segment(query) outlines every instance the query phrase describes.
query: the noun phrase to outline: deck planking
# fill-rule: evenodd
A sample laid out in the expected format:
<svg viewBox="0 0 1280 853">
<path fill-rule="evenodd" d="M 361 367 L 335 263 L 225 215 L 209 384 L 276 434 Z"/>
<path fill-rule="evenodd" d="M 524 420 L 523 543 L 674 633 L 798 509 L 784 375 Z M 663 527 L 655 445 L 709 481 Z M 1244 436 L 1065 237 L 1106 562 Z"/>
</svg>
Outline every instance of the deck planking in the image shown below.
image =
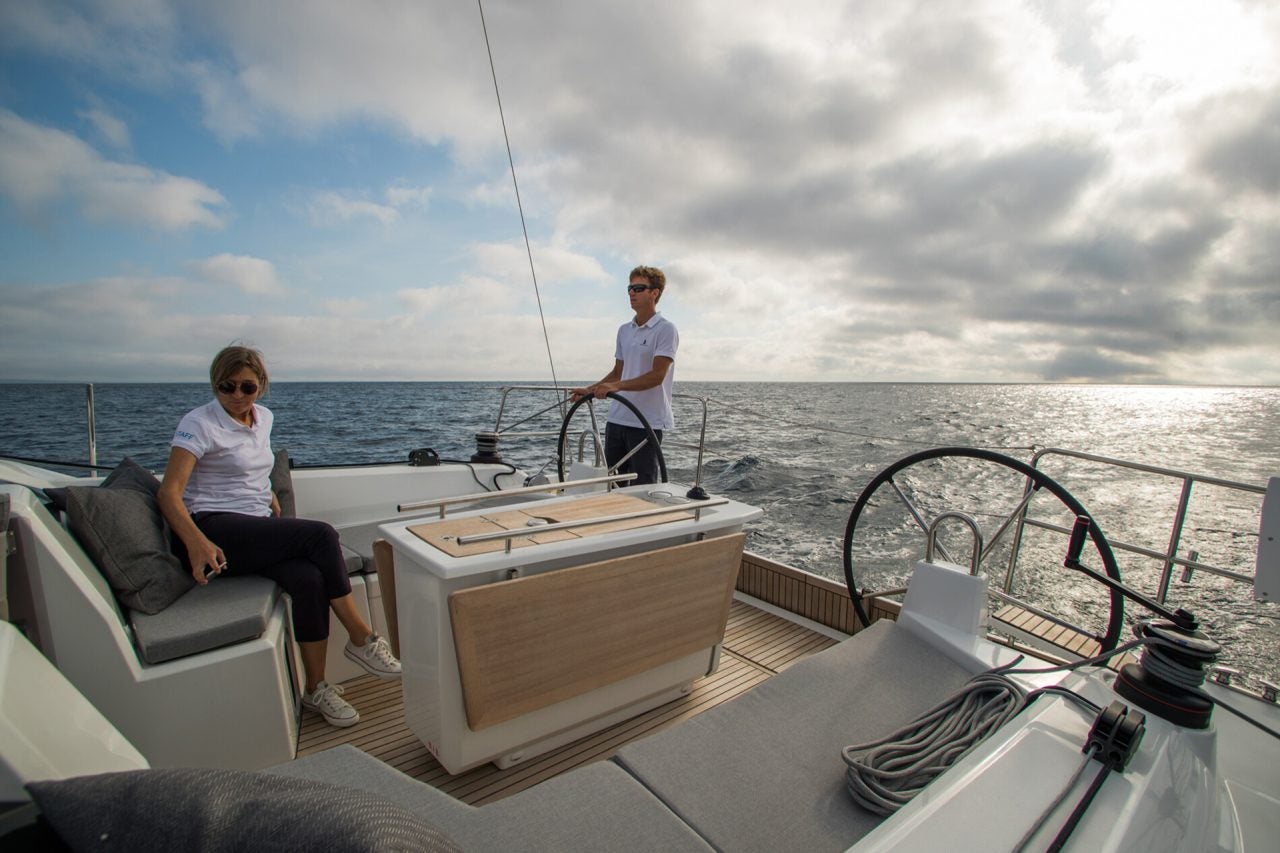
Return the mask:
<svg viewBox="0 0 1280 853">
<path fill-rule="evenodd" d="M 365 676 L 344 683 L 345 697 L 360 711 L 360 723 L 344 730 L 327 725 L 316 712 L 304 711 L 297 754 L 301 757 L 347 743 L 401 771 L 474 806 L 499 800 L 573 768 L 609 758 L 627 743 L 675 725 L 738 696 L 801 659 L 836 644 L 833 639 L 737 600 L 731 606 L 718 671 L 695 682 L 687 695 L 503 771 L 489 763 L 457 775 L 449 775 L 405 724 L 400 683 Z"/>
<path fill-rule="evenodd" d="M 1088 634 L 1053 622 L 1014 604 L 1006 604 L 991 617 L 998 627 L 1014 634 L 1023 634 L 1051 647 L 1051 652 L 1067 660 L 1093 657 L 1101 653 L 1101 644 Z M 1108 660 L 1107 667 L 1117 670 L 1126 664 L 1136 662 L 1137 658 L 1129 652 Z"/>
</svg>

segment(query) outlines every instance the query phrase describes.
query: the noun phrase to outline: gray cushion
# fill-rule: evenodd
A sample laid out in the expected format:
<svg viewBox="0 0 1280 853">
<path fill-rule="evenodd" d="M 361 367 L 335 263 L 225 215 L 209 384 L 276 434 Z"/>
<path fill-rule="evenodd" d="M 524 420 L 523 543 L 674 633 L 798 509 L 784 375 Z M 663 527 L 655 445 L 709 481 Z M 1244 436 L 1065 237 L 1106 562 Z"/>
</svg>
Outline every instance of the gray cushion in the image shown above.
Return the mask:
<svg viewBox="0 0 1280 853">
<path fill-rule="evenodd" d="M 350 745 L 343 745 L 266 769 L 266 773 L 287 777 L 341 783 L 380 797 L 425 818 L 448 832 L 472 819 L 479 810 L 405 774 Z"/>
<path fill-rule="evenodd" d="M 871 740 L 899 728 L 958 689 L 972 675 L 893 622 L 881 621 L 841 644 L 803 660 L 737 698 L 666 731 L 623 748 L 614 758 L 716 848 L 736 851 L 845 850 L 883 820 L 855 805 L 846 789 L 842 747 Z"/>
<path fill-rule="evenodd" d="M 459 851 L 446 835 L 425 820 L 388 801 L 352 789 L 305 779 L 283 779 L 267 774 L 225 769 L 161 769 L 123 772 L 28 784 L 28 789 L 55 832 L 74 850 L 113 850 L 292 851 L 299 850 L 362 851 L 404 850 Z"/>
<path fill-rule="evenodd" d="M 360 554 L 345 545 L 340 545 L 347 571 L 349 575 L 361 573 L 365 571 L 368 567 L 367 562 L 371 563 L 372 561 L 368 561 Z"/>
<path fill-rule="evenodd" d="M 163 611 L 153 615 L 131 614 L 135 640 L 140 658 L 147 663 L 156 664 L 259 637 L 265 631 L 279 592 L 274 581 L 260 576 L 215 577 L 207 585 L 194 587 Z"/>
<path fill-rule="evenodd" d="M 148 470 L 137 463 L 131 457 L 125 457 L 121 462 L 104 480 L 100 487 L 133 490 L 156 497 L 160 487 L 160 481 Z"/>
<path fill-rule="evenodd" d="M 708 851 L 712 849 L 698 834 L 644 787 L 616 765 L 608 761 L 594 763 L 553 778 L 513 796 L 480 808 L 482 820 L 457 829 L 451 836 L 466 849 L 540 850 L 545 851 L 580 850 L 603 851 L 654 851 Z"/>
<path fill-rule="evenodd" d="M 281 449 L 276 452 L 274 465 L 270 475 L 271 488 L 280 503 L 281 517 L 290 518 L 296 517 L 296 501 L 291 476 L 291 467 L 287 449 Z M 363 572 L 370 569 L 372 561 L 366 559 L 354 550 L 343 545 L 342 552 L 346 567 L 349 575 Z"/>
<path fill-rule="evenodd" d="M 100 487 L 67 487 L 64 494 L 69 527 L 88 555 L 107 580 L 124 607 L 152 615 L 162 610 L 196 584 L 170 550 L 170 538 L 147 480 L 155 481 L 154 477 L 127 459 Z"/>
<path fill-rule="evenodd" d="M 546 781 L 503 800 L 480 807 L 469 806 L 432 787 L 411 778 L 347 744 L 270 769 L 266 772 L 287 776 L 332 781 L 373 793 L 433 822 L 466 850 L 581 851 L 706 851 L 710 849 L 694 832 L 633 779 L 610 762 L 598 762 Z"/>
<path fill-rule="evenodd" d="M 276 495 L 280 505 L 281 517 L 290 518 L 296 517 L 296 504 L 291 477 L 291 467 L 287 450 L 282 448 L 275 453 L 275 460 L 273 468 L 270 474 L 270 487 Z"/>
</svg>

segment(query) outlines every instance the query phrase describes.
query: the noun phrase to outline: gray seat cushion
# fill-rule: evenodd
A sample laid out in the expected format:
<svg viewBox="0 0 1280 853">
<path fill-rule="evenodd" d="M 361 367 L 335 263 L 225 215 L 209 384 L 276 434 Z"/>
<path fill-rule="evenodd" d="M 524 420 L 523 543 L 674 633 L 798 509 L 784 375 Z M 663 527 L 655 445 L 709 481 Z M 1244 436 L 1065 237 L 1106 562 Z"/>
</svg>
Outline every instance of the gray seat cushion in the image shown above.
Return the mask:
<svg viewBox="0 0 1280 853">
<path fill-rule="evenodd" d="M 341 550 L 347 569 L 348 575 L 363 573 L 367 567 L 365 558 L 354 550 L 345 545 L 341 545 Z"/>
<path fill-rule="evenodd" d="M 893 622 L 881 621 L 841 644 L 802 661 L 741 696 L 669 730 L 623 748 L 613 760 L 630 772 L 716 848 L 735 851 L 845 850 L 883 820 L 855 805 L 846 789 L 842 747 L 868 741 L 896 730 L 958 689 L 972 675 Z"/>
<path fill-rule="evenodd" d="M 139 655 L 145 663 L 156 664 L 259 637 L 264 633 L 279 593 L 275 582 L 262 576 L 217 577 L 204 586 L 196 586 L 159 613 L 150 615 L 134 612 L 130 614 Z"/>
<path fill-rule="evenodd" d="M 386 765 L 351 746 L 343 746 L 272 768 L 266 772 L 345 784 L 378 795 L 431 822 L 466 850 L 591 851 L 706 851 L 710 849 L 698 836 L 625 772 L 609 762 L 598 762 L 549 780 L 506 799 L 477 808 L 465 804 Z"/>
<path fill-rule="evenodd" d="M 429 822 L 384 799 L 346 787 L 305 779 L 283 779 L 262 773 L 221 769 L 158 769 L 112 773 L 29 784 L 28 788 L 45 818 L 71 850 L 169 851 L 174 850 L 231 851 L 255 850 L 396 851 L 459 851 L 459 847 Z"/>
</svg>

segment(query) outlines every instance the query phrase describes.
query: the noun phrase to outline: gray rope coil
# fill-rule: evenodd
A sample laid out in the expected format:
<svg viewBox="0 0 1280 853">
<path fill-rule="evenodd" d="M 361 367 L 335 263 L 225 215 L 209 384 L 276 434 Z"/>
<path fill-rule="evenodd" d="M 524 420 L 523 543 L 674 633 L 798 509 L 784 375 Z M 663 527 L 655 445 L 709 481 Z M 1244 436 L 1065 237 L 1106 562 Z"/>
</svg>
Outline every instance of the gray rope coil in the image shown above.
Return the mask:
<svg viewBox="0 0 1280 853">
<path fill-rule="evenodd" d="M 845 747 L 841 755 L 847 766 L 847 787 L 855 802 L 874 813 L 888 816 L 907 803 L 932 781 L 952 766 L 993 732 L 1020 712 L 1026 703 L 1026 691 L 1001 672 L 992 670 L 973 677 L 956 693 L 909 724 L 879 740 Z"/>
</svg>

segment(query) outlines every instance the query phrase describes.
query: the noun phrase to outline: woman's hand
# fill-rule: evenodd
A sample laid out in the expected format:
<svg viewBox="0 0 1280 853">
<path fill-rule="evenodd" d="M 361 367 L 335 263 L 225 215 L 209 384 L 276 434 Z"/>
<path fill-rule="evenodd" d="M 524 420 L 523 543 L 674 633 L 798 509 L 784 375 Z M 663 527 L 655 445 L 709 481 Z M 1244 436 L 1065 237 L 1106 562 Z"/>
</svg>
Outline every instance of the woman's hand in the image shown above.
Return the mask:
<svg viewBox="0 0 1280 853">
<path fill-rule="evenodd" d="M 193 577 L 198 584 L 202 585 L 207 584 L 208 580 L 226 568 L 226 560 L 222 550 L 208 539 L 202 536 L 200 541 L 196 543 L 194 547 L 188 544 L 188 556 L 190 563 Z"/>
<path fill-rule="evenodd" d="M 282 516 L 282 508 L 276 493 L 272 489 L 271 494 L 271 511 L 273 516 L 278 518 Z"/>
</svg>

